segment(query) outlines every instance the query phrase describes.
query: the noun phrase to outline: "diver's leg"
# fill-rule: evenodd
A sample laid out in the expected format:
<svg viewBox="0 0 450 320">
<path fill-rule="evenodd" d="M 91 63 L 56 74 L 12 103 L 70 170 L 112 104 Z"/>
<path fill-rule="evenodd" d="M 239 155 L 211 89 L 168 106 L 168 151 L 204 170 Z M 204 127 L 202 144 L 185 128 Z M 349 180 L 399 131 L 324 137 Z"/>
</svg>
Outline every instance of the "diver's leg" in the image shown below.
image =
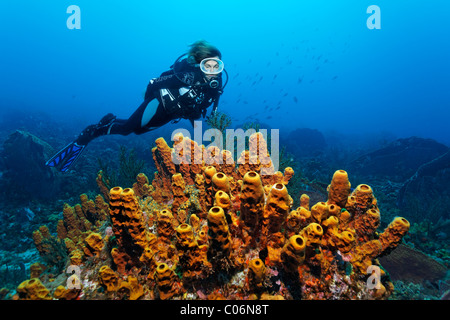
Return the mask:
<svg viewBox="0 0 450 320">
<path fill-rule="evenodd" d="M 110 134 L 119 134 L 126 135 L 130 133 L 141 134 L 145 133 L 160 127 L 165 124 L 172 120 L 173 120 L 166 112 L 163 105 L 156 99 L 144 102 L 133 114 L 132 114 L 128 120 L 120 120 L 116 119 L 112 125 L 110 129 Z"/>
<path fill-rule="evenodd" d="M 110 113 L 103 117 L 98 124 L 87 126 L 82 132 L 75 141 L 79 145 L 86 145 L 94 139 L 106 135 L 113 134 L 128 135 L 131 133 L 141 133 L 149 131 L 149 129 L 144 129 L 145 125 L 150 121 L 155 114 L 159 103 L 157 99 L 153 99 L 151 100 L 145 100 L 133 114 L 131 115 L 129 119 L 116 119 L 116 116 Z"/>
<path fill-rule="evenodd" d="M 112 124 L 117 118 L 113 114 L 109 113 L 100 120 L 98 124 L 91 125 L 84 129 L 77 139 L 66 146 L 62 149 L 46 162 L 46 166 L 54 167 L 58 167 L 60 171 L 64 172 L 68 170 L 76 161 L 79 158 L 87 144 L 94 139 L 102 135 L 108 134 Z"/>
<path fill-rule="evenodd" d="M 71 143 L 62 149 L 49 160 L 46 162 L 46 166 L 59 167 L 61 172 L 67 171 L 79 157 L 87 144 L 96 138 L 105 135 L 114 134 L 127 135 L 131 133 L 140 134 L 150 131 L 170 121 L 170 117 L 166 113 L 163 106 L 159 103 L 157 99 L 145 100 L 138 109 L 131 115 L 129 119 L 116 119 L 116 116 L 110 113 L 103 117 L 98 124 L 88 126 L 78 137 L 75 141 Z"/>
<path fill-rule="evenodd" d="M 112 114 L 113 113 L 109 113 L 100 120 L 98 124 L 88 126 L 83 130 L 75 141 L 79 145 L 85 146 L 94 139 L 103 135 L 110 134 L 111 125 L 113 124 L 117 117 Z"/>
<path fill-rule="evenodd" d="M 150 131 L 155 128 L 148 128 L 147 125 L 154 117 L 156 115 L 159 108 L 159 102 L 157 99 L 147 100 L 131 115 L 129 119 L 116 121 L 112 125 L 110 130 L 110 134 L 118 134 L 127 135 L 131 133 L 140 134 Z"/>
</svg>

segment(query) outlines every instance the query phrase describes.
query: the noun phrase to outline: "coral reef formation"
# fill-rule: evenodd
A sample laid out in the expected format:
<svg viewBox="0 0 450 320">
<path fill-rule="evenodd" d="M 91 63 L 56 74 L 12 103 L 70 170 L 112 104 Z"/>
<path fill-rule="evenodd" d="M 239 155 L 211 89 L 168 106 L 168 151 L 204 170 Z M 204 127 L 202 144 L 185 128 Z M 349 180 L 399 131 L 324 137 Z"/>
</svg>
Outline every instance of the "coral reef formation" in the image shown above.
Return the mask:
<svg viewBox="0 0 450 320">
<path fill-rule="evenodd" d="M 294 195 L 300 198 L 300 207 L 294 208 L 288 182 L 294 174 L 292 168 L 285 168 L 283 172 L 275 171 L 262 134 L 256 133 L 249 138 L 249 149 L 236 156 L 237 164 L 229 151 L 201 145 L 177 133 L 172 148 L 160 137 L 152 151 L 157 171 L 151 181 L 141 172 L 132 188 L 114 187 L 107 192 L 99 179 L 99 187 L 103 194 L 90 201 L 85 194 L 80 197 L 81 203 L 72 207 L 66 204 L 63 213 L 64 219 L 58 223 L 58 240 L 65 243 L 68 255 L 67 266 L 76 266 L 77 273 L 68 282 L 67 274 L 54 289 L 44 290 L 40 277 L 25 281 L 18 287 L 18 299 L 45 299 L 49 297 L 65 299 L 385 299 L 394 291 L 388 273 L 382 269 L 378 259 L 398 246 L 410 226 L 406 219 L 398 217 L 381 233 L 376 232 L 380 222 L 380 212 L 372 188 L 364 184 L 358 186 L 352 191 L 347 172 L 340 170 L 335 172 L 328 187 L 328 201 L 312 204 L 307 195 Z M 43 238 L 52 236 L 42 227 L 35 235 L 36 246 L 43 255 L 49 254 Z M 372 274 L 368 268 L 380 267 L 380 275 L 376 289 L 367 285 Z"/>
<path fill-rule="evenodd" d="M 380 260 L 384 267 L 390 270 L 390 274 L 392 281 L 401 280 L 411 282 L 416 284 L 426 282 L 424 281 L 436 282 L 444 278 L 448 270 L 446 266 L 433 259 L 420 251 L 401 244 L 390 254 L 381 258 Z"/>
<path fill-rule="evenodd" d="M 3 173 L 0 177 L 0 185 L 4 185 L 11 189 L 17 190 L 19 192 L 10 192 L 9 195 L 17 197 L 21 196 L 25 199 L 49 199 L 53 193 L 58 193 L 61 185 L 55 174 L 42 165 L 54 152 L 51 146 L 46 142 L 27 131 L 17 130 L 9 135 L 4 143 L 0 152 L 0 169 Z"/>
</svg>

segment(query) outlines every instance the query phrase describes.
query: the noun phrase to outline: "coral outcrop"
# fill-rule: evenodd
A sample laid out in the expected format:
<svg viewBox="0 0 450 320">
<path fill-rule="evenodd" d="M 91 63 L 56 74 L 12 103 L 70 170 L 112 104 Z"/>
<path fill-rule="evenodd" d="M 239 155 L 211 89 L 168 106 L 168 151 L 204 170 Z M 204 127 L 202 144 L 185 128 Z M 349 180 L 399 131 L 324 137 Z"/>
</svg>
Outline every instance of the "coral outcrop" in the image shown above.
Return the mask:
<svg viewBox="0 0 450 320">
<path fill-rule="evenodd" d="M 301 299 L 386 299 L 394 289 L 388 274 L 381 267 L 378 258 L 387 254 L 400 244 L 403 236 L 408 232 L 410 222 L 399 216 L 382 232 L 377 231 L 380 224 L 380 212 L 374 192 L 370 186 L 361 184 L 352 191 L 348 173 L 342 169 L 335 172 L 328 187 L 328 201 L 312 203 L 307 195 L 289 195 L 289 182 L 294 174 L 292 168 L 285 168 L 283 172 L 275 171 L 262 134 L 256 133 L 249 138 L 249 148 L 233 159 L 231 152 L 213 147 L 205 147 L 180 134 L 175 135 L 173 148 L 162 138 L 157 139 L 152 152 L 157 171 L 151 181 L 143 174 L 139 174 L 132 188 L 115 187 L 90 201 L 85 194 L 80 197 L 81 203 L 72 207 L 66 204 L 58 228 L 58 238 L 66 244 L 69 257 L 67 262 L 80 268 L 79 279 L 82 284 L 78 298 L 86 299 Z M 30 280 L 39 289 L 32 289 L 29 282 L 21 284 L 19 298 L 45 298 L 52 294 L 54 298 L 72 297 L 75 291 L 62 287 L 52 293 L 42 289 L 37 280 Z M 50 236 L 48 229 L 42 228 L 33 236 L 37 247 L 42 254 L 48 254 L 49 249 L 43 239 Z M 380 270 L 379 286 L 376 290 L 367 285 L 374 267 Z M 300 206 L 294 209 L 292 197 L 300 197 Z"/>
</svg>

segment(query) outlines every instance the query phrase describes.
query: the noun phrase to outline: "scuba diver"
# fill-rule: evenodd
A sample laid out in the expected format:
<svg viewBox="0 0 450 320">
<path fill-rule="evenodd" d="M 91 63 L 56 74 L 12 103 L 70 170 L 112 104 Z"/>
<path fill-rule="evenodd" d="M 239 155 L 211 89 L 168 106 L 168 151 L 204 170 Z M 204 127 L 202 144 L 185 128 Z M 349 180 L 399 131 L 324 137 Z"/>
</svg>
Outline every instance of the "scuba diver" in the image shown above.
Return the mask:
<svg viewBox="0 0 450 320">
<path fill-rule="evenodd" d="M 102 118 L 99 123 L 89 126 L 83 130 L 77 139 L 62 149 L 46 163 L 47 166 L 56 167 L 64 173 L 79 157 L 89 142 L 98 137 L 112 134 L 129 135 L 130 133 L 141 134 L 148 132 L 164 125 L 171 121 L 175 123 L 183 119 L 188 119 L 194 126 L 194 120 L 205 117 L 208 107 L 212 106 L 211 117 L 217 110 L 220 96 L 228 80 L 228 75 L 224 69 L 224 65 L 221 59 L 221 52 L 206 41 L 200 40 L 190 45 L 190 50 L 178 58 L 168 71 L 162 73 L 160 77 L 151 79 L 145 93 L 144 101 L 134 113 L 127 119 L 117 119 L 115 115 L 109 113 Z M 227 77 L 224 85 L 221 78 L 223 70 Z"/>
</svg>

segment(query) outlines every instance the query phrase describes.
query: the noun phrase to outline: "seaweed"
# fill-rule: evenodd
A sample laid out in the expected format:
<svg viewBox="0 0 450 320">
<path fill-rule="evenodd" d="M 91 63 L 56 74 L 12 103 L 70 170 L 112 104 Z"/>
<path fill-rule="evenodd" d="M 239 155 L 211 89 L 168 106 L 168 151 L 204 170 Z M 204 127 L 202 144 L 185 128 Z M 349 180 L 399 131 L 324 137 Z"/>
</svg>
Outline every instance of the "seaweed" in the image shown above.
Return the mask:
<svg viewBox="0 0 450 320">
<path fill-rule="evenodd" d="M 231 125 L 232 121 L 230 116 L 225 113 L 221 112 L 215 112 L 215 113 L 208 117 L 206 121 L 207 124 L 212 128 L 220 130 L 222 132 L 228 127 Z"/>
<path fill-rule="evenodd" d="M 145 161 L 137 159 L 136 152 L 134 148 L 127 152 L 127 148 L 124 146 L 120 146 L 119 164 L 120 166 L 119 172 L 121 180 L 119 185 L 132 186 L 136 180 L 136 176 L 141 172 L 145 164 Z"/>
<path fill-rule="evenodd" d="M 41 254 L 41 259 L 47 266 L 51 266 L 55 271 L 55 272 L 60 273 L 64 270 L 68 256 L 67 249 L 64 241 L 59 240 L 55 237 L 51 237 L 43 240 L 43 245 L 47 246 L 51 248 L 47 254 Z"/>
<path fill-rule="evenodd" d="M 4 288 L 15 289 L 17 285 L 28 278 L 25 265 L 22 261 L 11 261 L 7 262 L 3 261 L 3 263 L 0 267 L 0 287 Z M 1 300 L 1 295 L 0 298 Z"/>
<path fill-rule="evenodd" d="M 117 185 L 132 186 L 135 181 L 137 175 L 142 172 L 145 165 L 145 161 L 138 159 L 136 154 L 136 150 L 133 148 L 129 150 L 124 146 L 119 146 L 119 165 L 118 169 L 115 169 L 106 162 L 101 159 L 102 158 L 97 158 L 99 169 L 98 171 L 102 171 L 102 180 L 105 186 L 109 189 Z"/>
</svg>

